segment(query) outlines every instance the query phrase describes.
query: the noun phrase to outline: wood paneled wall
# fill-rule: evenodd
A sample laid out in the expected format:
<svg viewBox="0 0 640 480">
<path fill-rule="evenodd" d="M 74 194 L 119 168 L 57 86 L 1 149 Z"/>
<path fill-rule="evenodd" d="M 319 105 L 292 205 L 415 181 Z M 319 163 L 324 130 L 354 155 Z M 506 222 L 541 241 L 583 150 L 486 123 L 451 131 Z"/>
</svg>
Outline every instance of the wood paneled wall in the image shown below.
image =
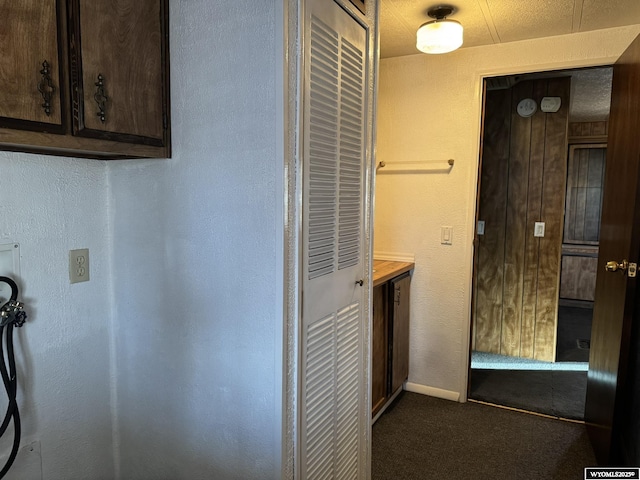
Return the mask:
<svg viewBox="0 0 640 480">
<path fill-rule="evenodd" d="M 479 204 L 479 219 L 485 222 L 484 235 L 478 236 L 474 313 L 474 349 L 481 351 L 551 361 L 555 360 L 555 351 L 563 220 L 567 166 L 566 160 L 570 79 L 566 77 L 522 82 L 507 90 L 488 91 L 486 96 L 482 167 Z M 532 98 L 539 104 L 544 96 L 562 97 L 562 105 L 558 113 L 545 113 L 538 110 L 531 118 L 520 117 L 516 112 L 517 103 L 524 98 Z M 546 222 L 544 238 L 534 237 L 534 223 Z"/>
<path fill-rule="evenodd" d="M 569 131 L 570 143 L 574 138 L 595 137 L 606 137 L 608 134 L 608 121 L 601 121 L 597 122 L 573 122 L 569 123 Z"/>
<path fill-rule="evenodd" d="M 594 302 L 595 298 L 595 292 L 599 247 L 595 245 L 580 245 L 564 244 L 562 250 L 561 280 L 560 287 L 560 299 L 566 299 Z"/>
<path fill-rule="evenodd" d="M 606 144 L 578 144 L 569 146 L 569 153 L 564 234 L 564 241 L 574 243 L 593 244 L 597 245 L 599 240 L 603 187 L 604 172 L 606 160 Z"/>
</svg>

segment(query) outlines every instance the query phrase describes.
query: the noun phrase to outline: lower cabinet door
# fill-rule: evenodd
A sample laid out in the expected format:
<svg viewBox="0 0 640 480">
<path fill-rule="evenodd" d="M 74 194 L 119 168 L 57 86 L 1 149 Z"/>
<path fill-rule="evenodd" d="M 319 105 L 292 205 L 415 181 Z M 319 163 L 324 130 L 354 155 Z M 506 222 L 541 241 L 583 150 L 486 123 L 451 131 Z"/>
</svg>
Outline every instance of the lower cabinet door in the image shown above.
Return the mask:
<svg viewBox="0 0 640 480">
<path fill-rule="evenodd" d="M 404 381 L 408 378 L 409 366 L 409 328 L 410 306 L 410 284 L 411 278 L 409 272 L 399 276 L 390 281 L 393 305 L 392 303 L 391 327 L 390 330 L 392 335 L 390 356 L 391 382 L 390 394 L 394 392 L 403 385 Z"/>
<path fill-rule="evenodd" d="M 372 416 L 375 416 L 380 409 L 385 403 L 387 398 L 388 356 L 388 328 L 387 313 L 388 283 L 374 287 L 372 298 L 372 370 Z"/>
</svg>

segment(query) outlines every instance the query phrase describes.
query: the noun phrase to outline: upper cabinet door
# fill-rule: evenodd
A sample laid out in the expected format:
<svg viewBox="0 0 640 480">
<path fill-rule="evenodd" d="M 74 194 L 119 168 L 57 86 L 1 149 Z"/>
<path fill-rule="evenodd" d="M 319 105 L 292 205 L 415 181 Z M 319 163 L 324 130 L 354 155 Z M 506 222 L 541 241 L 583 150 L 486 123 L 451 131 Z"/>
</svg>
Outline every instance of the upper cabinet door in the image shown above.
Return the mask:
<svg viewBox="0 0 640 480">
<path fill-rule="evenodd" d="M 62 128 L 60 73 L 61 65 L 58 32 L 58 2 L 54 0 L 0 0 L 0 90 L 0 127 L 45 131 L 60 133 Z"/>
<path fill-rule="evenodd" d="M 167 122 L 167 112 L 166 37 L 167 14 L 165 0 L 72 0 L 70 23 L 70 41 L 73 102 L 73 128 L 76 135 L 157 146 L 165 145 L 165 126 Z"/>
</svg>

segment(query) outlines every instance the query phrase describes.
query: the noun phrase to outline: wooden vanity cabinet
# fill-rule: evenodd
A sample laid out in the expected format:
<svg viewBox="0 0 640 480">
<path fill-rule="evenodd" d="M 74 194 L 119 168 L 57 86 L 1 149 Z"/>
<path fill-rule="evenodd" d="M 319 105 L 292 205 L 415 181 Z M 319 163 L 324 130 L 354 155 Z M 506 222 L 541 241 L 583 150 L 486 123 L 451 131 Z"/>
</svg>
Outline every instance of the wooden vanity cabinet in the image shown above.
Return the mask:
<svg viewBox="0 0 640 480">
<path fill-rule="evenodd" d="M 168 25 L 168 0 L 17 0 L 13 2 L 0 1 L 0 15 L 9 19 L 0 30 L 0 149 L 108 159 L 145 157 L 158 158 L 170 156 Z M 52 93 L 48 108 L 44 107 L 43 91 Z M 46 60 L 48 67 L 46 82 L 43 64 Z"/>
<path fill-rule="evenodd" d="M 409 338 L 410 300 L 410 271 L 413 267 L 413 263 L 397 262 L 385 262 L 380 269 L 382 275 L 376 282 L 376 275 L 374 271 L 374 285 L 372 295 L 372 344 L 371 348 L 372 362 L 371 371 L 372 393 L 372 417 L 375 417 L 385 409 L 402 387 L 408 377 L 409 367 Z"/>
<path fill-rule="evenodd" d="M 27 0 L 13 1 L 5 0 L 0 3 L 0 14 L 3 20 L 0 29 L 0 127 L 62 133 L 64 128 L 61 106 L 61 91 L 62 62 L 58 27 L 61 15 L 60 2 L 53 0 Z"/>
</svg>

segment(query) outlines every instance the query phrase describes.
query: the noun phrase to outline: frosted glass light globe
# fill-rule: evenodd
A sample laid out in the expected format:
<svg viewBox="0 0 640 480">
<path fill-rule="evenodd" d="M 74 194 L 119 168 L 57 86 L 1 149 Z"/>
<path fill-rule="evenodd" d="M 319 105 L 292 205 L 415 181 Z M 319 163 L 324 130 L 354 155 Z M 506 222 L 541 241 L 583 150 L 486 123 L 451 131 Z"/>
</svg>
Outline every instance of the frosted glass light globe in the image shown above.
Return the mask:
<svg viewBox="0 0 640 480">
<path fill-rule="evenodd" d="M 419 51 L 430 54 L 436 54 L 447 53 L 455 50 L 461 46 L 463 42 L 463 28 L 461 24 L 454 20 L 443 19 L 428 22 L 424 24 L 418 29 L 416 46 Z"/>
</svg>

